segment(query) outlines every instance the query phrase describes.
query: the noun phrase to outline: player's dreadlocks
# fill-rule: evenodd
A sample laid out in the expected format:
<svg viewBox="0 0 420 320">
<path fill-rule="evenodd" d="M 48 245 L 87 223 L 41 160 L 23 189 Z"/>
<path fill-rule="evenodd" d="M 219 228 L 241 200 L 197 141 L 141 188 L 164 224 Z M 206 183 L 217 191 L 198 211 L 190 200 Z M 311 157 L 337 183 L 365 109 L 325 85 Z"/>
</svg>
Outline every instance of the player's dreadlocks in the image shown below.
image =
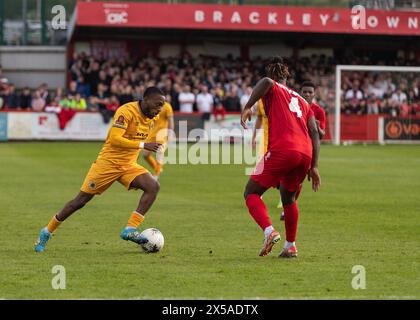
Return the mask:
<svg viewBox="0 0 420 320">
<path fill-rule="evenodd" d="M 287 79 L 290 75 L 287 65 L 286 65 L 281 57 L 276 56 L 276 57 L 271 58 L 269 62 L 266 67 L 266 72 L 268 77 L 274 80 L 279 82 L 283 82 L 287 80 Z"/>
</svg>

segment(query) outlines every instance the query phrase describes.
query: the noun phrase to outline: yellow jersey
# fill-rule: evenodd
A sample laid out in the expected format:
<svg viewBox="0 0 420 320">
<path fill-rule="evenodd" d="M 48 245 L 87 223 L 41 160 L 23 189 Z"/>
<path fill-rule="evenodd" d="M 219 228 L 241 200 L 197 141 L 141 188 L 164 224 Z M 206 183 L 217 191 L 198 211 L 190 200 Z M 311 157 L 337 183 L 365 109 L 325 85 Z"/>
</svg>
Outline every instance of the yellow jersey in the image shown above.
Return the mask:
<svg viewBox="0 0 420 320">
<path fill-rule="evenodd" d="M 171 106 L 168 102 L 165 102 L 159 114 L 152 131 L 149 140 L 156 139 L 157 142 L 165 144 L 167 142 L 169 118 L 174 116 L 173 115 L 173 110 Z"/>
<path fill-rule="evenodd" d="M 257 116 L 262 117 L 262 122 L 264 133 L 263 137 L 264 153 L 263 151 L 264 155 L 267 151 L 268 147 L 268 119 L 265 112 L 263 104 L 261 98 L 258 102 L 257 109 Z"/>
<path fill-rule="evenodd" d="M 141 113 L 139 106 L 139 102 L 129 102 L 118 108 L 114 116 L 113 121 L 104 145 L 98 156 L 97 160 L 105 160 L 114 164 L 123 166 L 132 163 L 136 163 L 141 149 L 139 147 L 140 142 L 146 141 L 151 133 L 156 121 L 159 116 L 151 119 Z"/>
</svg>

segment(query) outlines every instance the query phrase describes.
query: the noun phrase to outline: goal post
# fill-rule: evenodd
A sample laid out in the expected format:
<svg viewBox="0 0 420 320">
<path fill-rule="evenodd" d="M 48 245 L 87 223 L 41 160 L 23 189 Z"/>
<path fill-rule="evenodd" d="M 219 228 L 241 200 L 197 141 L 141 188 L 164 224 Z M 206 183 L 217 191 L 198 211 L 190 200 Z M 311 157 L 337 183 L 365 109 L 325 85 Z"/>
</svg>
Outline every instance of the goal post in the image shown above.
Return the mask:
<svg viewBox="0 0 420 320">
<path fill-rule="evenodd" d="M 419 80 L 420 78 L 420 66 L 386 66 L 364 65 L 337 65 L 335 75 L 335 108 L 333 108 L 335 114 L 329 120 L 333 123 L 333 127 L 331 131 L 333 135 L 332 140 L 333 145 L 340 145 L 341 141 L 341 127 L 342 129 L 341 120 L 341 107 L 342 85 L 341 80 L 343 72 L 348 71 L 381 72 L 394 72 L 405 73 L 403 72 L 419 73 Z M 378 143 L 384 143 L 383 131 L 382 129 L 380 133 L 378 130 Z M 379 117 L 378 122 L 379 129 L 383 128 L 384 121 L 384 117 Z"/>
</svg>

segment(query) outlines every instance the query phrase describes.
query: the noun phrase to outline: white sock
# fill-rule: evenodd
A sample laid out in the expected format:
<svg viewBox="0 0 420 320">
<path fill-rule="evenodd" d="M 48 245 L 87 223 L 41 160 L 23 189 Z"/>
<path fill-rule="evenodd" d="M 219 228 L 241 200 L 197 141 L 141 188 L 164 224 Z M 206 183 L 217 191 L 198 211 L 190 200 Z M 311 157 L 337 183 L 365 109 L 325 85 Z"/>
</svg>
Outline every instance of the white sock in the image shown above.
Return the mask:
<svg viewBox="0 0 420 320">
<path fill-rule="evenodd" d="M 295 246 L 295 242 L 291 242 L 285 241 L 284 247 L 285 249 L 289 249 L 290 247 Z"/>
<path fill-rule="evenodd" d="M 273 230 L 274 230 L 272 226 L 271 225 L 267 227 L 266 227 L 264 231 L 265 238 L 266 238 L 270 235 Z"/>
</svg>

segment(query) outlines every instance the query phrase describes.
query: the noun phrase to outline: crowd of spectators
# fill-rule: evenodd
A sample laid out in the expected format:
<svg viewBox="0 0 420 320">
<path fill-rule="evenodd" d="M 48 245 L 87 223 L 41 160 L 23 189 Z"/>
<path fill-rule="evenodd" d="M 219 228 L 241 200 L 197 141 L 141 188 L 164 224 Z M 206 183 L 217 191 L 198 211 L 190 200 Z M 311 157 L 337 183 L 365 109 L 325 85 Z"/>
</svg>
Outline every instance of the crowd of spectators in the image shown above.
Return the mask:
<svg viewBox="0 0 420 320">
<path fill-rule="evenodd" d="M 264 59 L 245 61 L 229 57 L 225 58 L 205 57 L 193 58 L 186 54 L 180 57 L 160 59 L 149 56 L 136 60 L 128 58 L 114 59 L 104 59 L 81 53 L 75 55 L 69 65 L 69 84 L 66 90 L 59 88 L 52 93 L 44 83 L 34 91 L 25 88 L 17 92 L 14 85 L 0 78 L 0 108 L 17 109 L 31 109 L 35 111 L 61 109 L 99 111 L 103 117 L 104 122 L 109 122 L 117 108 L 126 102 L 139 99 L 147 86 L 158 86 L 164 91 L 174 110 L 188 113 L 196 111 L 201 112 L 208 118 L 211 113 L 223 119 L 226 112 L 240 112 L 249 98 L 253 86 L 264 74 Z M 388 114 L 394 116 L 420 115 L 420 73 L 404 73 L 370 72 L 343 72 L 342 77 L 342 112 L 346 114 Z M 364 56 L 360 57 L 354 56 L 340 59 L 319 55 L 308 57 L 286 59 L 291 75 L 287 85 L 297 90 L 304 80 L 311 80 L 317 84 L 317 102 L 329 113 L 334 107 L 335 64 L 420 65 L 418 60 L 413 54 L 406 58 L 400 57 L 391 61 L 378 61 Z"/>
</svg>

